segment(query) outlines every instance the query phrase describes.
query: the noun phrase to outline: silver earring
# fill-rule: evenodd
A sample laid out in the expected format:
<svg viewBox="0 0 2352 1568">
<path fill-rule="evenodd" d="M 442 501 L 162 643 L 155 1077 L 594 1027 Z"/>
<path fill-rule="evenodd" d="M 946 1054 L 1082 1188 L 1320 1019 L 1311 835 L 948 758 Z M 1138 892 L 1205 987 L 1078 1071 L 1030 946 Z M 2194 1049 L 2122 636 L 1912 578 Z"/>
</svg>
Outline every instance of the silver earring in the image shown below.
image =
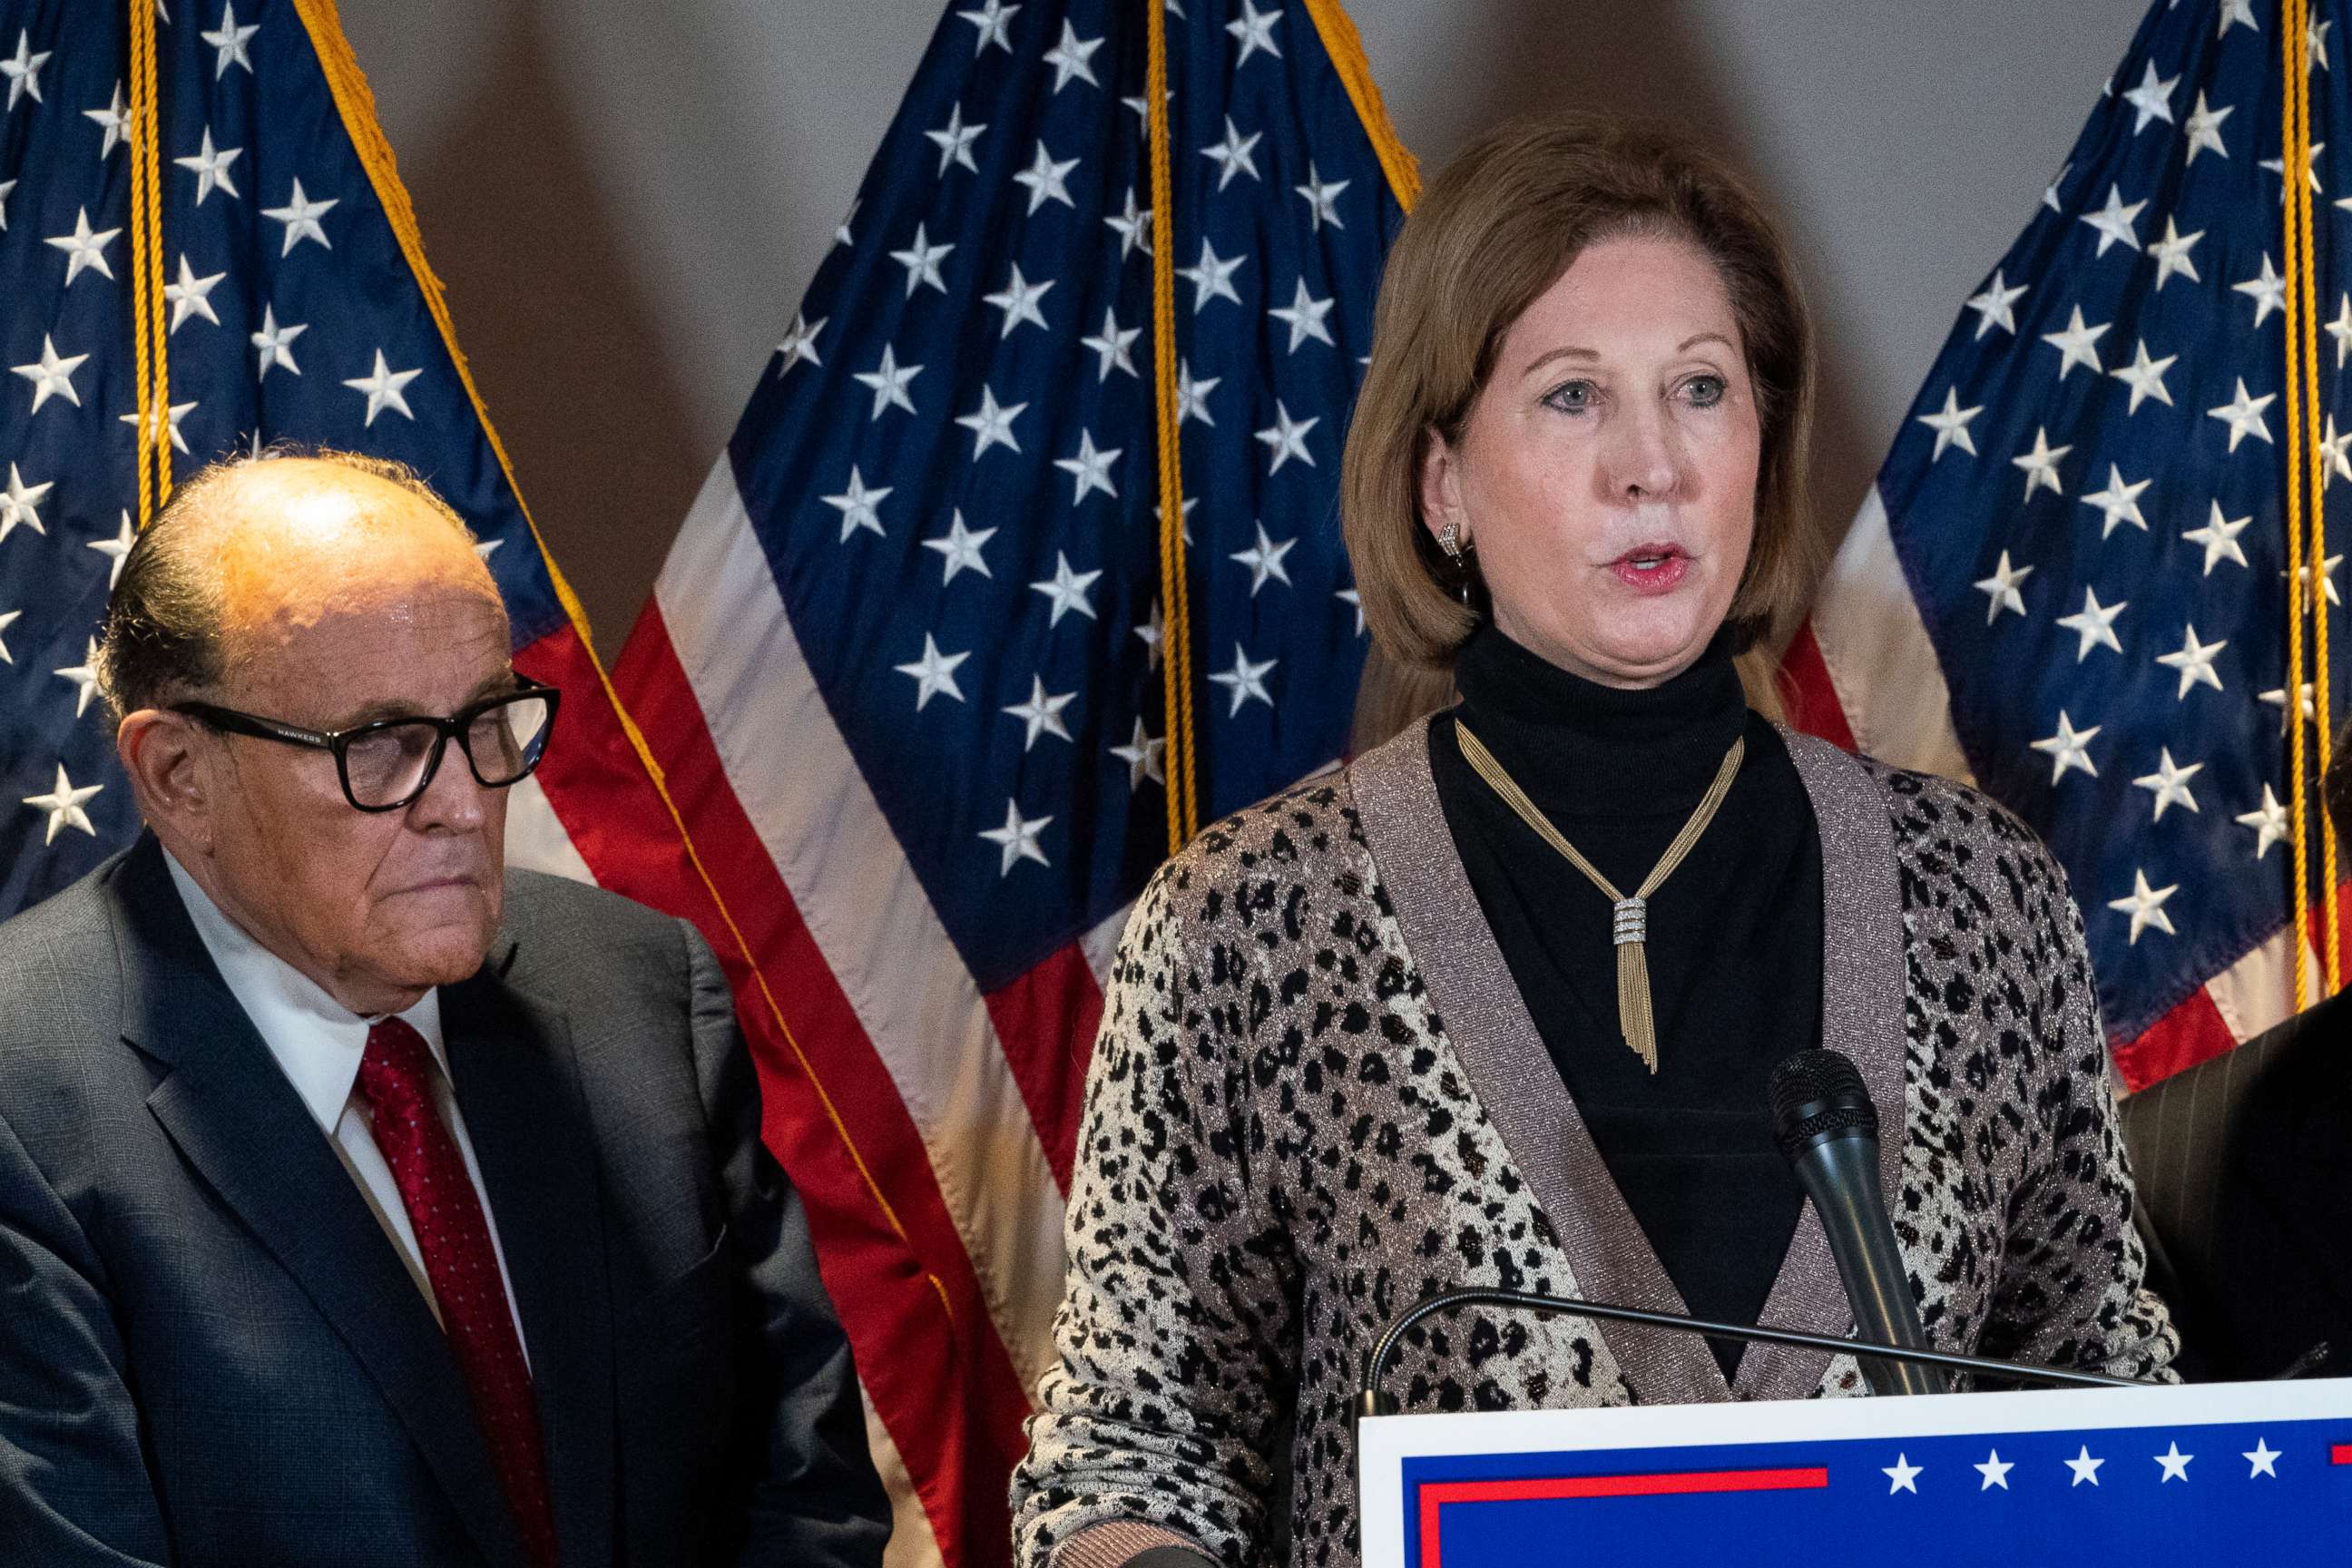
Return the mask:
<svg viewBox="0 0 2352 1568">
<path fill-rule="evenodd" d="M 1441 548 L 1450 560 L 1458 563 L 1461 558 L 1461 545 L 1458 524 L 1455 521 L 1448 520 L 1439 534 L 1438 541 Z"/>
</svg>

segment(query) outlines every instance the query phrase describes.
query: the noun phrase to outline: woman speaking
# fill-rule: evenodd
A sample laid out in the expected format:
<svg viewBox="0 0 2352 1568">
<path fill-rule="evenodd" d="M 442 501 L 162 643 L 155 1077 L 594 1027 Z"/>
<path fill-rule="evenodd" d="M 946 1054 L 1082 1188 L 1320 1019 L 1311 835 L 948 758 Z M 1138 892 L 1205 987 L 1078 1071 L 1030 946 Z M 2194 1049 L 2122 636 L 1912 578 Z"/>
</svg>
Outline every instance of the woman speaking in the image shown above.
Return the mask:
<svg viewBox="0 0 2352 1568">
<path fill-rule="evenodd" d="M 1816 576 L 1802 496 L 1811 384 L 1810 330 L 1783 242 L 1751 195 L 1718 164 L 1664 135 L 1563 115 L 1506 125 L 1437 177 L 1392 249 L 1344 466 L 1344 527 L 1368 621 L 1391 658 L 1450 678 L 1460 700 L 1345 769 L 1214 826 L 1160 871 L 1134 910 L 1113 968 L 1069 1197 L 1067 1289 L 1013 1500 L 1024 1563 L 1092 1568 L 1139 1557 L 1354 1563 L 1349 1405 L 1367 1352 L 1392 1314 L 1435 1291 L 1487 1284 L 1843 1334 L 1852 1322 L 1822 1230 L 1771 1140 L 1766 1080 L 1791 1052 L 1827 1045 L 1858 1065 L 1885 1130 L 1884 1180 L 1921 1320 L 1937 1347 L 2126 1375 L 2164 1374 L 2177 1341 L 2143 1274 L 2082 926 L 2060 868 L 2027 827 L 1962 784 L 1884 767 L 1778 727 L 1763 637 L 1801 609 Z M 1409 1335 L 1386 1382 L 1407 1412 L 1786 1398 L 1864 1391 L 1851 1356 L 1467 1310 Z"/>
</svg>

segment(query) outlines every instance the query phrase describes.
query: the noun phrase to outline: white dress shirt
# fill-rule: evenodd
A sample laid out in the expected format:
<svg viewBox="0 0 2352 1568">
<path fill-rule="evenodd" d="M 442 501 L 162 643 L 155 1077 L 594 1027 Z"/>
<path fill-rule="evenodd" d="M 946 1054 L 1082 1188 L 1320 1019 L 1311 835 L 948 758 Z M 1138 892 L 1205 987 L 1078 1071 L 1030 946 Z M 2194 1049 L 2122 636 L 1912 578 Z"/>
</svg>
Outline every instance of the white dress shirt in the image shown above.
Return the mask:
<svg viewBox="0 0 2352 1568">
<path fill-rule="evenodd" d="M 359 1069 L 373 1019 L 352 1014 L 309 978 L 236 926 L 166 850 L 170 875 L 210 956 L 286 1077 L 345 1165 L 437 1318 L 438 1310 L 396 1182 L 373 1136 L 371 1106 L 356 1088 Z M 416 1005 L 398 1015 L 425 1038 L 437 1069 L 431 1081 L 434 1103 L 457 1145 L 481 1206 L 519 1340 L 523 1333 L 496 1220 L 449 1075 L 436 991 L 429 990 Z"/>
</svg>

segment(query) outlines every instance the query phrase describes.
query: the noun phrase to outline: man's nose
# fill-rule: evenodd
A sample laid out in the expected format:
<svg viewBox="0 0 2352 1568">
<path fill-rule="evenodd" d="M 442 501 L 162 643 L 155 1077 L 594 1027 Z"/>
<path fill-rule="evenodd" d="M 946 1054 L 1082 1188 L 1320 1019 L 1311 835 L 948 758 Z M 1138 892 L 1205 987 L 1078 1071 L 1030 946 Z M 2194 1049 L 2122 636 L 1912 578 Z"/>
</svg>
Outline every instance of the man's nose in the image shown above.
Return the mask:
<svg viewBox="0 0 2352 1568">
<path fill-rule="evenodd" d="M 479 830 L 486 820 L 489 791 L 478 781 L 459 742 L 455 738 L 445 741 L 440 761 L 423 794 L 408 807 L 409 825 L 421 830 L 467 832 Z"/>
</svg>

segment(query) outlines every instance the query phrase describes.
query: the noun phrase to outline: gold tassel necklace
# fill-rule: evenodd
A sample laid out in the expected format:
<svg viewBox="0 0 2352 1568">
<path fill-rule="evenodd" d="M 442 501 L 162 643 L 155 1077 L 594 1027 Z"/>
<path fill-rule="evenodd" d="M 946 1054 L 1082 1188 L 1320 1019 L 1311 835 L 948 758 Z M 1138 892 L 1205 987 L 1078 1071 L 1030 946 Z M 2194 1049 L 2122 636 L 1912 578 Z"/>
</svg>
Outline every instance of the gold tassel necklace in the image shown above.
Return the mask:
<svg viewBox="0 0 2352 1568">
<path fill-rule="evenodd" d="M 1645 952 L 1647 900 L 1688 855 L 1718 810 L 1744 758 L 1745 736 L 1734 741 L 1705 797 L 1633 896 L 1622 895 L 1549 820 L 1470 730 L 1457 719 L 1455 731 L 1464 757 L 1492 789 L 1536 833 L 1586 876 L 1612 903 L 1619 1013 L 1624 1040 L 1654 1076 L 1660 1064 Z"/>
</svg>

